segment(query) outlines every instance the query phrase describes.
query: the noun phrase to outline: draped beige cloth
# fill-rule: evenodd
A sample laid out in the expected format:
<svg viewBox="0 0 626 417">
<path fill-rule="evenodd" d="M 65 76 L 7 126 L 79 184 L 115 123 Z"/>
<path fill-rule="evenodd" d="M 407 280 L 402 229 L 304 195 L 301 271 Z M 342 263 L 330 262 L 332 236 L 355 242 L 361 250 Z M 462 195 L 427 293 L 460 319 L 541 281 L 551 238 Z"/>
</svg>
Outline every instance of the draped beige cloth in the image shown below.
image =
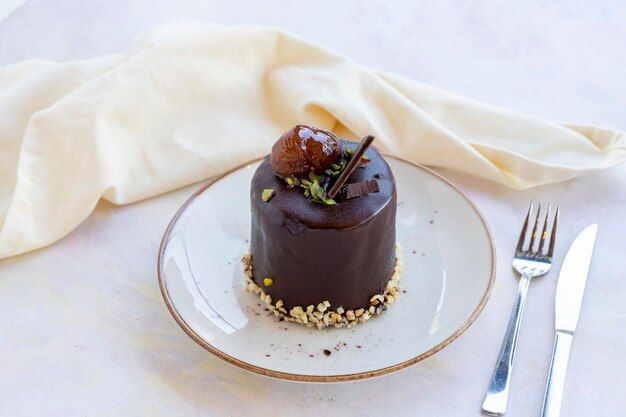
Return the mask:
<svg viewBox="0 0 626 417">
<path fill-rule="evenodd" d="M 134 202 L 204 179 L 267 152 L 283 131 L 300 123 L 333 130 L 349 139 L 373 133 L 379 148 L 419 163 L 454 169 L 520 188 L 561 181 L 616 165 L 626 159 L 626 141 L 624 133 L 590 126 L 564 126 L 473 101 L 402 77 L 367 68 L 322 47 L 272 28 L 230 27 L 188 23 L 160 26 L 139 37 L 126 54 L 68 63 L 31 60 L 0 68 L 0 258 L 43 247 L 65 236 L 90 214 L 101 197 L 117 205 Z"/>
</svg>

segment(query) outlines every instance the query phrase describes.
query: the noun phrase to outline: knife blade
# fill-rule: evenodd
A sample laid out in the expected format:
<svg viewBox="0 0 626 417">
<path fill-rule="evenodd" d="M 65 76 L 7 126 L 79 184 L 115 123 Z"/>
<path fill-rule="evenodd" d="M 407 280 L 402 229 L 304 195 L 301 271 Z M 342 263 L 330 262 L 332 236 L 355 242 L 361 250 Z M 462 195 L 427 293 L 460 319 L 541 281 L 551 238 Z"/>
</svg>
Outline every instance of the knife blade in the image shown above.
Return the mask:
<svg viewBox="0 0 626 417">
<path fill-rule="evenodd" d="M 547 381 L 542 410 L 542 417 L 559 417 L 563 396 L 563 391 L 571 347 L 579 316 L 597 232 L 597 224 L 592 224 L 584 229 L 576 238 L 568 251 L 559 275 L 555 300 L 555 338 L 550 368 Z"/>
<path fill-rule="evenodd" d="M 592 224 L 584 229 L 576 238 L 569 250 L 564 261 L 559 275 L 556 292 L 555 303 L 555 327 L 557 331 L 575 332 L 579 316 L 593 250 L 597 232 L 597 224 Z"/>
</svg>

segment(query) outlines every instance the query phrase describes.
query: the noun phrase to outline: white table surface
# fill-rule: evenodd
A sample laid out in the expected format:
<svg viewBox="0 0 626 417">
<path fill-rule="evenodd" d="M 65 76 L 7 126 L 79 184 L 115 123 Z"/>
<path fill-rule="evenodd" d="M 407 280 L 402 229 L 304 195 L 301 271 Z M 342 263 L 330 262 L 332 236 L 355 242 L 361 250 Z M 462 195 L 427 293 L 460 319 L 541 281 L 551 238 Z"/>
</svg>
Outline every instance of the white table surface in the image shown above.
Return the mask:
<svg viewBox="0 0 626 417">
<path fill-rule="evenodd" d="M 171 216 L 196 185 L 124 208 L 102 202 L 90 218 L 63 240 L 42 250 L 0 262 L 0 416 L 418 416 L 476 416 L 493 368 L 518 281 L 509 265 L 521 220 L 530 199 L 560 203 L 562 214 L 555 260 L 559 263 L 576 234 L 588 223 L 599 222 L 599 235 L 569 366 L 562 416 L 626 416 L 626 169 L 625 165 L 582 179 L 521 192 L 452 172 L 442 172 L 475 200 L 490 224 L 498 252 L 498 277 L 491 299 L 481 316 L 458 340 L 432 357 L 404 371 L 377 379 L 337 385 L 295 384 L 250 374 L 219 361 L 188 338 L 171 318 L 161 298 L 156 279 L 156 257 L 161 235 Z M 138 32 L 158 23 L 183 19 L 197 19 L 230 24 L 238 23 L 274 25 L 315 40 L 364 63 L 502 106 L 557 121 L 596 124 L 626 130 L 626 9 L 621 1 L 512 2 L 413 2 L 335 1 L 309 2 L 265 1 L 112 1 L 30 1 L 0 23 L 0 66 L 25 58 L 76 59 L 123 51 Z M 540 413 L 553 336 L 553 300 L 558 268 L 531 284 L 518 349 L 507 416 L 532 416 Z"/>
</svg>

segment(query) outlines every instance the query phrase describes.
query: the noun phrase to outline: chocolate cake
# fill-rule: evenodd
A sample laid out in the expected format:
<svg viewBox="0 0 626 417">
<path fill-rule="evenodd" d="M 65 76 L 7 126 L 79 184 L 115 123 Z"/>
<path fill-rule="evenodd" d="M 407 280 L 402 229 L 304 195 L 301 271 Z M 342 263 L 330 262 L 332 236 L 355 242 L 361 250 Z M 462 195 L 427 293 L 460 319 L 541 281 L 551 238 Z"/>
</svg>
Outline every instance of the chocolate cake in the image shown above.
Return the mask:
<svg viewBox="0 0 626 417">
<path fill-rule="evenodd" d="M 284 134 L 256 170 L 251 183 L 251 202 L 252 222 L 250 254 L 243 258 L 249 290 L 258 293 L 275 315 L 284 317 L 288 320 L 322 328 L 327 326 L 350 327 L 384 311 L 397 298 L 401 264 L 397 256 L 395 224 L 397 199 L 395 181 L 389 166 L 375 149 L 339 139 L 332 133 L 299 125 Z"/>
</svg>

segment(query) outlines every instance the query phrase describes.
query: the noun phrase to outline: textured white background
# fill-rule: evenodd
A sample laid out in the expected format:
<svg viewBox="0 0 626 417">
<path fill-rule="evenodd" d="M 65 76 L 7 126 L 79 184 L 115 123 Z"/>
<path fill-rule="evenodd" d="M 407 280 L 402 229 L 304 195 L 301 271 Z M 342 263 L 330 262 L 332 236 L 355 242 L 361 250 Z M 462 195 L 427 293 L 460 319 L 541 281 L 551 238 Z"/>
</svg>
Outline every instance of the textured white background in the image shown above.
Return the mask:
<svg viewBox="0 0 626 417">
<path fill-rule="evenodd" d="M 564 399 L 563 416 L 626 415 L 626 406 L 626 165 L 594 176 L 522 192 L 451 172 L 443 172 L 475 200 L 492 228 L 498 252 L 498 276 L 492 298 L 477 322 L 452 345 L 425 361 L 402 372 L 374 380 L 338 385 L 293 384 L 249 374 L 216 360 L 187 337 L 169 315 L 161 299 L 156 280 L 156 254 L 162 231 L 177 208 L 194 191 L 194 186 L 121 209 L 104 202 L 75 232 L 51 247 L 0 262 L 0 416 L 318 416 L 322 415 L 401 416 L 476 416 L 495 361 L 518 281 L 508 265 L 528 199 L 557 202 L 563 207 L 556 258 L 559 264 L 574 236 L 588 223 L 599 222 L 600 230 L 579 326 L 574 342 Z M 125 51 L 136 34 L 157 23 L 190 18 L 228 24 L 263 24 L 284 28 L 332 48 L 364 64 L 387 70 L 485 101 L 559 122 L 589 123 L 626 130 L 626 7 L 621 1 L 577 1 L 423 1 L 415 2 L 323 1 L 119 1 L 41 0 L 28 2 L 0 23 L 0 66 L 25 58 L 69 60 Z M 553 272 L 531 284 L 513 378 L 508 417 L 539 415 L 551 350 L 554 292 L 559 265 Z"/>
</svg>

